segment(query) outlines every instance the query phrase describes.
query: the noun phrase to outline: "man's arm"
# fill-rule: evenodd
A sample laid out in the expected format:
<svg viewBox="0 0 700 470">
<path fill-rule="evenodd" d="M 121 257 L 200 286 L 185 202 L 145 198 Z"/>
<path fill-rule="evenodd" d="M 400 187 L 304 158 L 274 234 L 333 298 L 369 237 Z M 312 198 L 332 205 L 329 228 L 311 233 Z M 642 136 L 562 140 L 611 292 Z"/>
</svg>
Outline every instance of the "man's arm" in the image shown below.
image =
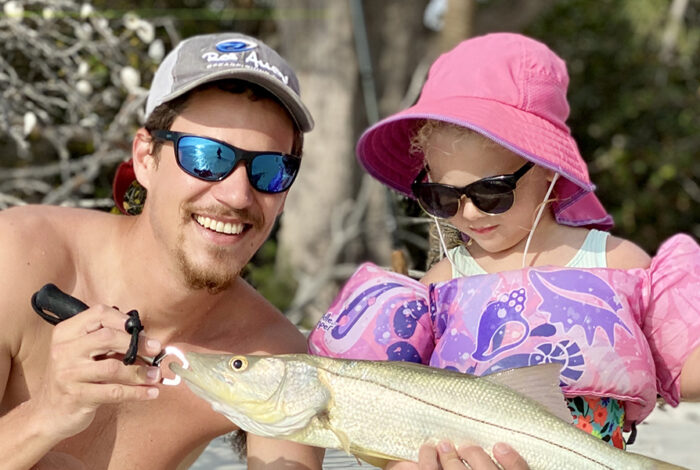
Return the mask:
<svg viewBox="0 0 700 470">
<path fill-rule="evenodd" d="M 311 447 L 299 444 L 293 442 L 262 437 L 251 434 L 248 434 L 247 441 L 247 461 L 249 470 L 273 470 L 282 468 L 292 470 L 321 470 L 325 450 L 320 448 Z"/>
<path fill-rule="evenodd" d="M 35 413 L 29 402 L 25 402 L 0 418 L 0 459 L 3 463 L 3 467 L 9 469 L 27 469 L 35 463 L 55 445 L 58 441 L 46 435 L 40 419 L 35 419 Z M 10 371 L 12 358 L 6 342 L 1 345 L 0 360 L 0 399 L 4 396 Z"/>
</svg>

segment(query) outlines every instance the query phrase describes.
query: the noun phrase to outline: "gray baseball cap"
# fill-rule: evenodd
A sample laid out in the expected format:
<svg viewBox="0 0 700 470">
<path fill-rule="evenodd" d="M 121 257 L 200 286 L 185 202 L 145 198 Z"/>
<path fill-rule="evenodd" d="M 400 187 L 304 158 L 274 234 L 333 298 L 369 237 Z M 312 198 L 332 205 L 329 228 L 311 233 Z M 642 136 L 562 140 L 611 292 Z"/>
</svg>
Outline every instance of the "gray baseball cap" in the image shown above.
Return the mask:
<svg viewBox="0 0 700 470">
<path fill-rule="evenodd" d="M 300 129 L 304 132 L 312 130 L 314 123 L 312 116 L 301 100 L 298 79 L 289 64 L 274 50 L 258 39 L 239 33 L 217 33 L 213 34 L 194 36 L 181 41 L 165 58 L 158 68 L 153 79 L 146 103 L 146 118 L 158 106 L 175 98 L 203 84 L 224 79 L 239 79 L 261 86 L 277 98 L 286 108 Z"/>
</svg>

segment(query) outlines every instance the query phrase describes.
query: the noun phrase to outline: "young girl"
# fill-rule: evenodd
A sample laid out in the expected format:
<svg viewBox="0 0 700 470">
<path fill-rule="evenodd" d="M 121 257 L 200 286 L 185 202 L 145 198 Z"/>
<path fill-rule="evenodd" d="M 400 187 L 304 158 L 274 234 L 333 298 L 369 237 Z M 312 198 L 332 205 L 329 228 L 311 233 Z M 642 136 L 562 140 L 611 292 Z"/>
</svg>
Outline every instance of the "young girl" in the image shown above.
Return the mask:
<svg viewBox="0 0 700 470">
<path fill-rule="evenodd" d="M 309 337 L 311 353 L 338 357 L 414 361 L 477 375 L 547 362 L 562 363 L 560 381 L 576 426 L 618 447 L 625 448 L 622 430 L 629 431 L 653 410 L 658 393 L 674 407 L 682 399 L 700 399 L 700 248 L 690 236 L 676 235 L 662 245 L 653 259 L 635 244 L 608 234 L 613 221 L 596 197 L 584 162 L 565 122 L 569 112 L 566 96 L 568 76 L 564 62 L 543 44 L 522 35 L 499 33 L 467 40 L 435 61 L 416 105 L 381 121 L 363 134 L 357 146 L 358 158 L 369 173 L 392 188 L 417 200 L 429 215 L 446 220 L 460 231 L 465 243 L 448 251 L 442 242 L 446 257 L 430 269 L 420 283 L 369 264 L 361 265 Z"/>
</svg>

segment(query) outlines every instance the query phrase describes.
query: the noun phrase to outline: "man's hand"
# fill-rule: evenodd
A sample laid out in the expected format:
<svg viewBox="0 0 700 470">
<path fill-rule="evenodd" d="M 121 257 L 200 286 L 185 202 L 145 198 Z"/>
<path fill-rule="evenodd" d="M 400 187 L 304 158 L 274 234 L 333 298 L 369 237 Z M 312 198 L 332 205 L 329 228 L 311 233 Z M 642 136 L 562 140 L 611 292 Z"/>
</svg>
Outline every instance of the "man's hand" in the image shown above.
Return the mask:
<svg viewBox="0 0 700 470">
<path fill-rule="evenodd" d="M 387 465 L 386 470 L 461 470 L 467 468 L 474 470 L 500 470 L 496 464 L 482 448 L 475 446 L 463 446 L 457 449 L 450 442 L 442 442 L 436 447 L 426 445 L 422 446 L 419 452 L 419 463 L 403 462 L 393 462 Z M 498 443 L 493 448 L 494 457 L 504 470 L 529 470 L 529 466 L 522 457 L 506 444 Z"/>
<path fill-rule="evenodd" d="M 124 329 L 129 316 L 115 309 L 101 304 L 88 309 L 75 316 L 56 325 L 54 329 L 42 387 L 31 401 L 31 405 L 56 438 L 64 439 L 80 432 L 90 426 L 99 405 L 153 399 L 158 396 L 158 388 L 154 385 L 160 380 L 160 370 L 156 367 L 137 365 L 125 366 L 120 359 L 128 349 L 131 336 Z M 155 356 L 162 347 L 157 340 L 150 340 L 142 334 L 139 339 L 139 350 L 142 355 Z"/>
</svg>

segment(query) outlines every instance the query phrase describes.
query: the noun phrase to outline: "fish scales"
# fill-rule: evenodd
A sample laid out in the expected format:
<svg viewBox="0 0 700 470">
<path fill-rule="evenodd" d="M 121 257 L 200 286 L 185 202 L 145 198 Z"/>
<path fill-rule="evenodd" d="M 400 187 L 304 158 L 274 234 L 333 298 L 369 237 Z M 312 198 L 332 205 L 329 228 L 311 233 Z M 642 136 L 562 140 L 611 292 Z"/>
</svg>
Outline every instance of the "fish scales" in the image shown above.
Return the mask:
<svg viewBox="0 0 700 470">
<path fill-rule="evenodd" d="M 552 372 L 552 367 L 535 366 L 485 378 L 409 363 L 344 360 L 298 354 L 271 356 L 220 356 L 189 353 L 190 369 L 184 369 L 175 364 L 170 367 L 184 379 L 193 390 L 244 430 L 258 434 L 287 439 L 320 447 L 341 448 L 366 459 L 417 460 L 420 444 L 443 440 L 480 445 L 488 451 L 497 442 L 507 442 L 525 458 L 533 470 L 566 469 L 674 469 L 682 468 L 617 449 L 583 432 L 549 412 L 544 406 L 501 383 L 514 383 L 540 380 L 539 371 Z M 554 388 L 558 390 L 558 373 L 554 369 Z M 236 360 L 245 366 L 238 369 Z"/>
<path fill-rule="evenodd" d="M 394 370 L 385 367 L 386 363 L 374 362 L 355 362 L 340 364 L 326 358 L 315 358 L 324 374 L 320 374 L 333 391 L 333 410 L 330 414 L 331 427 L 344 430 L 360 452 L 382 442 L 385 453 L 403 460 L 417 461 L 419 446 L 426 441 L 435 443 L 442 439 L 478 445 L 490 449 L 495 442 L 506 441 L 525 457 L 533 469 L 585 469 L 622 468 L 608 465 L 611 446 L 597 439 L 588 439 L 575 450 L 568 450 L 557 444 L 567 435 L 574 439 L 579 438 L 582 432 L 551 414 L 544 414 L 540 405 L 506 388 L 459 373 L 451 374 L 435 369 L 426 375 L 425 369 L 402 364 Z M 551 457 L 558 452 L 567 452 L 569 464 L 564 466 Z M 631 468 L 645 468 L 636 463 Z"/>
</svg>

